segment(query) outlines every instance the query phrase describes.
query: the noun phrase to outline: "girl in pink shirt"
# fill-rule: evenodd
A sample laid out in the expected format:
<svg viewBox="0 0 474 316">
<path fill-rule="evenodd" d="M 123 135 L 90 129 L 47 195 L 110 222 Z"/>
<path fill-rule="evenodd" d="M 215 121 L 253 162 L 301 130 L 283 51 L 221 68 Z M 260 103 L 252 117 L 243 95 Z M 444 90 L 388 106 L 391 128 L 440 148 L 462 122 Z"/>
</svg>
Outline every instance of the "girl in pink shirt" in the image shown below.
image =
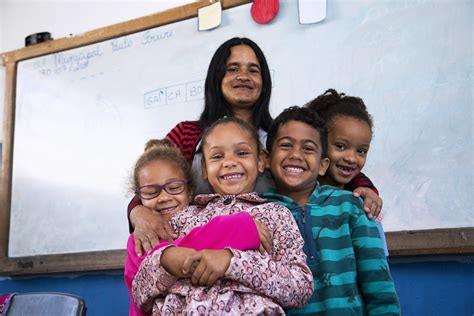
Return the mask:
<svg viewBox="0 0 474 316">
<path fill-rule="evenodd" d="M 151 140 L 146 145 L 145 151 L 136 163 L 132 185 L 133 191 L 141 198 L 143 205 L 147 205 L 152 211 L 160 213 L 164 220 L 168 220 L 175 214 L 179 212 L 188 205 L 193 192 L 193 184 L 188 181 L 191 171 L 188 163 L 179 151 L 173 148 L 168 141 Z M 148 255 L 169 244 L 182 247 L 188 247 L 196 250 L 211 249 L 222 249 L 227 246 L 242 250 L 253 249 L 258 249 L 260 245 L 259 229 L 262 233 L 262 239 L 265 246 L 269 248 L 265 233 L 266 227 L 254 221 L 249 213 L 244 212 L 226 216 L 218 216 L 214 218 L 207 224 L 193 229 L 186 235 L 172 242 L 162 242 L 148 253 Z M 130 315 L 136 316 L 145 315 L 133 302 L 131 294 L 131 285 L 134 277 L 144 257 L 136 255 L 133 234 L 131 234 L 127 242 L 127 254 L 125 262 L 124 277 L 131 298 Z"/>
</svg>

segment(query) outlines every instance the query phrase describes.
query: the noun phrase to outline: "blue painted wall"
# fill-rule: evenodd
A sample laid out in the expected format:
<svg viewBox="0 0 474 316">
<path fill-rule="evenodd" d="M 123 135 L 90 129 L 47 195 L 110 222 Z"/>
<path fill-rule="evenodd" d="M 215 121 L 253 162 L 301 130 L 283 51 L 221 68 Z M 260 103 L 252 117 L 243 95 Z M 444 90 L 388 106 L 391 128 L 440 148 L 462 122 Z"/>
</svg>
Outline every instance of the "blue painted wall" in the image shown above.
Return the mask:
<svg viewBox="0 0 474 316">
<path fill-rule="evenodd" d="M 448 258 L 426 258 L 413 262 L 414 259 L 402 259 L 400 262 L 391 262 L 391 269 L 402 306 L 403 315 L 464 315 L 469 316 L 474 315 L 474 256 L 467 256 L 465 257 L 460 257 L 453 261 Z"/>
<path fill-rule="evenodd" d="M 474 255 L 454 258 L 441 257 L 430 257 L 411 259 L 400 259 L 392 260 L 391 268 L 405 316 L 442 315 L 474 315 Z M 84 298 L 86 302 L 88 316 L 97 316 L 112 315 L 117 316 L 128 315 L 128 295 L 123 282 L 123 274 L 119 271 L 112 271 L 105 273 L 70 274 L 66 275 L 5 278 L 0 278 L 0 293 L 43 291 L 56 291 L 73 293 Z"/>
</svg>

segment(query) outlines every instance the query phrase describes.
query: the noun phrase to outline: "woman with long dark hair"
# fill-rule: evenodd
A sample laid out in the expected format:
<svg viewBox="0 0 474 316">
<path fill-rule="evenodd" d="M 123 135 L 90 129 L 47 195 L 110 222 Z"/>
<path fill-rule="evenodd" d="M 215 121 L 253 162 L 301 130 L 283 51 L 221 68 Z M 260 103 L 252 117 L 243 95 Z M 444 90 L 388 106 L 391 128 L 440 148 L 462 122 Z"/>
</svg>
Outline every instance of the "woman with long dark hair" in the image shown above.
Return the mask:
<svg viewBox="0 0 474 316">
<path fill-rule="evenodd" d="M 211 192 L 208 183 L 202 177 L 200 142 L 204 130 L 218 120 L 225 117 L 236 117 L 253 125 L 258 132 L 261 144 L 266 144 L 266 136 L 272 121 L 269 108 L 272 86 L 270 71 L 265 56 L 259 46 L 250 39 L 234 37 L 226 41 L 218 47 L 211 60 L 209 65 L 205 82 L 205 96 L 204 109 L 198 121 L 181 121 L 165 137 L 179 148 L 192 166 L 193 180 L 196 186 L 195 194 L 207 193 Z M 134 198 L 128 206 L 129 224 L 130 232 L 134 231 L 136 255 L 141 255 L 142 249 L 148 251 L 158 244 L 160 239 L 171 241 L 175 235 L 168 223 L 161 220 L 160 215 L 153 212 L 140 204 L 140 199 Z M 256 186 L 255 191 L 261 193 L 272 187 L 273 181 L 268 171 L 259 175 Z M 352 190 L 363 187 L 374 187 L 369 179 L 362 174 L 360 178 L 356 177 L 347 189 Z M 365 196 L 363 192 L 357 191 L 360 195 Z"/>
</svg>

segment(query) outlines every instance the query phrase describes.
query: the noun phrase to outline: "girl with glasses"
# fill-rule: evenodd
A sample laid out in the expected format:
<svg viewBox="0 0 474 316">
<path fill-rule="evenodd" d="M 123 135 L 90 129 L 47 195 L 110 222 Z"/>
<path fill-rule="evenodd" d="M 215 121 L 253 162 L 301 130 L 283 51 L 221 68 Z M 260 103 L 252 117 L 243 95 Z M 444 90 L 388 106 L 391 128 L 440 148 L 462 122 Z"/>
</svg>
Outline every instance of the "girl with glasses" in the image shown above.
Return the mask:
<svg viewBox="0 0 474 316">
<path fill-rule="evenodd" d="M 150 140 L 145 146 L 145 151 L 136 162 L 131 186 L 132 190 L 141 201 L 143 205 L 149 208 L 153 212 L 162 216 L 163 220 L 167 221 L 187 207 L 192 198 L 194 186 L 190 180 L 191 176 L 190 166 L 179 150 L 175 149 L 168 140 Z M 188 247 L 196 250 L 207 249 L 222 249 L 227 246 L 242 250 L 253 249 L 271 249 L 267 228 L 263 225 L 254 221 L 248 213 L 240 213 L 232 215 L 216 217 L 207 224 L 193 229 L 187 234 L 171 243 L 163 241 L 147 254 L 151 254 L 162 247 L 171 244 L 175 246 Z M 127 241 L 127 252 L 124 276 L 131 300 L 130 309 L 130 315 L 145 315 L 133 302 L 131 294 L 131 284 L 140 264 L 144 257 L 137 257 L 135 250 L 136 245 L 132 233 Z M 150 240 L 141 240 L 142 245 Z"/>
</svg>

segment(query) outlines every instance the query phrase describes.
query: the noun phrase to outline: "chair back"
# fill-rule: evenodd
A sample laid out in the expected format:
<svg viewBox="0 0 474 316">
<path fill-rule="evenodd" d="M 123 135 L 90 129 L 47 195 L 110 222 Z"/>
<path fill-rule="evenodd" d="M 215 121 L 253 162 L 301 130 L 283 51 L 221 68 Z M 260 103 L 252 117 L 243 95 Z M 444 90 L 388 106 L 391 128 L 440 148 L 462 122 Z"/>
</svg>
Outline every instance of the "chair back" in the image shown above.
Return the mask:
<svg viewBox="0 0 474 316">
<path fill-rule="evenodd" d="M 39 292 L 35 293 L 20 293 L 13 296 L 8 307 L 7 316 L 86 316 L 86 308 L 84 299 L 75 295 L 66 293 L 50 292 Z"/>
</svg>

